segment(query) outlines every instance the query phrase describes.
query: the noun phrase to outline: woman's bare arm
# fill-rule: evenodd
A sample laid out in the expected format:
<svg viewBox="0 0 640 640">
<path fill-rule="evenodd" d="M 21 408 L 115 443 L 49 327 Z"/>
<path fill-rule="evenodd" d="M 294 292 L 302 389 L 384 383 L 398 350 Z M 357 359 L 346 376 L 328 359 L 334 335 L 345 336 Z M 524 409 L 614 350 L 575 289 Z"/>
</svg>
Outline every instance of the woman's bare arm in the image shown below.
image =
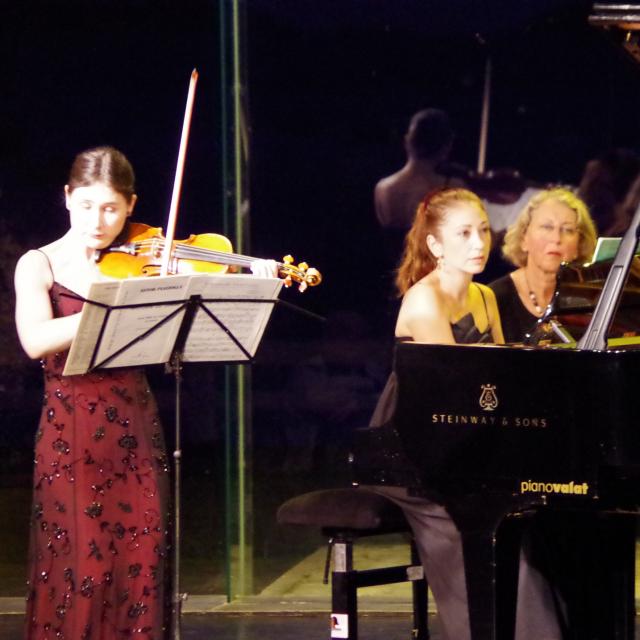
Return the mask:
<svg viewBox="0 0 640 640">
<path fill-rule="evenodd" d="M 21 257 L 17 264 L 14 277 L 16 300 L 15 320 L 19 338 L 26 353 L 32 358 L 39 358 L 51 353 L 67 349 L 70 345 L 79 325 L 80 313 L 61 318 L 54 318 L 49 296 L 49 290 L 52 284 L 52 278 L 49 266 L 44 255 L 37 251 L 29 251 Z"/>
</svg>

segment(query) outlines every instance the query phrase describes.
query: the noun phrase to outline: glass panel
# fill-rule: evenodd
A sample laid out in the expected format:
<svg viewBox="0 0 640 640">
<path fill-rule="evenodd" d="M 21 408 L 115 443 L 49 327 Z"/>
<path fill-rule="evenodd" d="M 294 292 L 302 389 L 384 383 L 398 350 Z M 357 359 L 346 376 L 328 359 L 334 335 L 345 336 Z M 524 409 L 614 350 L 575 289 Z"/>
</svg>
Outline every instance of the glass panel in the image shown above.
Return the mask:
<svg viewBox="0 0 640 640">
<path fill-rule="evenodd" d="M 253 505 L 251 379 L 251 367 L 240 365 L 225 367 L 225 544 L 226 592 L 228 599 L 253 593 Z M 245 5 L 237 0 L 219 2 L 220 12 L 221 91 L 222 99 L 223 205 L 225 234 L 232 240 L 235 252 L 249 255 L 249 226 L 250 222 L 248 105 L 246 101 L 246 61 L 244 53 Z"/>
</svg>

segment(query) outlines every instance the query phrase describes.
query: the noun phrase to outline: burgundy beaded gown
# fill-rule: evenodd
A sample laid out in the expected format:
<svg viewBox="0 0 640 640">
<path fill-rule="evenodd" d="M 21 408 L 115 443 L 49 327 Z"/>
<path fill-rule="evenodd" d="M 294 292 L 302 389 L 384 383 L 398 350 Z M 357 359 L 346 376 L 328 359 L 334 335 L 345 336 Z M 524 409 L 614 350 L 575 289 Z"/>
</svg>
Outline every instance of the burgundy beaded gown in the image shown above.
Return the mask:
<svg viewBox="0 0 640 640">
<path fill-rule="evenodd" d="M 62 377 L 66 353 L 59 353 L 43 360 L 45 385 L 42 415 L 36 435 L 33 503 L 29 565 L 29 585 L 25 637 L 29 640 L 162 640 L 165 636 L 168 589 L 165 585 L 168 542 L 168 464 L 156 405 L 142 369 L 112 369 L 79 376 Z M 72 292 L 55 282 L 49 292 L 55 317 L 71 315 L 81 310 L 82 302 L 61 294 Z"/>
</svg>

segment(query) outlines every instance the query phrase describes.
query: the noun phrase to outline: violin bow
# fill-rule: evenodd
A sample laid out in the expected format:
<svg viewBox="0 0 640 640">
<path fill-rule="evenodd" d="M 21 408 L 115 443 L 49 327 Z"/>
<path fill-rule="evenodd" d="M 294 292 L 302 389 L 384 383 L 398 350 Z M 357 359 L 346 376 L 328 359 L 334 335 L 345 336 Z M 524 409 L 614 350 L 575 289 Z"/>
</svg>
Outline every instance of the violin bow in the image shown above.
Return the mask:
<svg viewBox="0 0 640 640">
<path fill-rule="evenodd" d="M 165 242 L 162 254 L 162 258 L 160 272 L 160 276 L 164 276 L 168 275 L 175 232 L 182 181 L 192 113 L 198 76 L 198 71 L 194 68 L 191 74 L 186 104 L 176 170 L 168 219 L 165 232 Z"/>
</svg>

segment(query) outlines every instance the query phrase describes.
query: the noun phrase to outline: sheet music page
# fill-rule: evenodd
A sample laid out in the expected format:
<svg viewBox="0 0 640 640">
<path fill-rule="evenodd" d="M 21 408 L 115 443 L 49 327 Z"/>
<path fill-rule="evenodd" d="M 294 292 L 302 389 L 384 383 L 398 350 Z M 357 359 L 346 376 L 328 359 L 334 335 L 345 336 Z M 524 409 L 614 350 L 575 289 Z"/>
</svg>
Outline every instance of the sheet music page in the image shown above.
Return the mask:
<svg viewBox="0 0 640 640">
<path fill-rule="evenodd" d="M 81 319 L 77 334 L 72 343 L 63 373 L 63 375 L 76 375 L 85 373 L 90 365 L 91 358 L 105 317 L 107 312 L 106 308 L 92 304 L 84 303 Z M 114 304 L 120 285 L 120 281 L 108 281 L 100 284 L 104 285 L 98 289 L 92 288 L 87 299 L 110 306 Z"/>
<path fill-rule="evenodd" d="M 107 305 L 110 309 L 85 302 L 78 331 L 70 349 L 63 375 L 85 374 L 92 366 L 109 368 L 146 365 L 166 362 L 170 359 L 185 311 L 179 307 L 192 295 L 199 295 L 204 299 L 222 300 L 204 304 L 229 332 L 199 308 L 196 315 L 184 349 L 183 361 L 242 361 L 248 358 L 229 336 L 231 332 L 251 356 L 255 354 L 273 308 L 271 301 L 275 301 L 283 284 L 281 280 L 274 278 L 262 279 L 251 275 L 197 274 L 146 278 L 133 278 L 93 283 L 87 299 Z M 240 299 L 232 302 L 221 301 L 227 299 Z M 256 302 L 242 302 L 242 300 L 259 300 Z M 159 324 L 173 313 L 173 317 Z M 114 356 L 122 348 L 122 353 Z"/>
<path fill-rule="evenodd" d="M 145 365 L 168 361 L 181 323 L 184 310 L 176 314 L 168 321 L 158 326 L 141 340 L 136 340 L 176 310 L 188 296 L 190 275 L 174 275 L 166 277 L 132 278 L 123 280 L 93 283 L 87 299 L 103 302 L 114 308 L 131 304 L 137 305 L 158 302 L 163 304 L 116 309 L 112 309 L 108 316 L 105 309 L 85 303 L 78 333 L 75 337 L 63 375 L 87 372 L 89 367 L 99 365 L 123 347 L 127 347 L 123 352 L 103 365 L 108 368 Z M 97 340 L 101 341 L 92 366 L 91 358 Z"/>
<path fill-rule="evenodd" d="M 253 358 L 265 329 L 274 305 L 267 301 L 276 301 L 283 284 L 282 280 L 275 278 L 259 278 L 247 274 L 221 275 L 211 274 L 203 274 L 193 277 L 189 295 L 199 294 L 204 299 L 240 299 L 240 301 L 224 302 L 204 302 L 206 307 L 235 337 Z M 192 362 L 215 361 L 219 362 L 247 360 L 247 357 L 228 335 L 223 328 L 203 311 L 199 309 L 194 320 L 184 351 L 183 360 Z M 242 302 L 242 300 L 263 300 L 266 302 Z"/>
</svg>

